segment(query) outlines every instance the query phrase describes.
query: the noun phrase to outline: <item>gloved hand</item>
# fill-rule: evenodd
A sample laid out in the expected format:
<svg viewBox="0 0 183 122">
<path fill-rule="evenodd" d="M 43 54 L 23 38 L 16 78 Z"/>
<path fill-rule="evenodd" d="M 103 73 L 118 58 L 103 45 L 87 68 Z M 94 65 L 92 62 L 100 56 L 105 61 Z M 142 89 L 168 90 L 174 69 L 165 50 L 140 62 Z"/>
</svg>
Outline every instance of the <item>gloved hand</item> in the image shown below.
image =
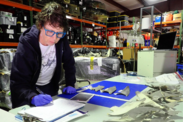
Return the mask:
<svg viewBox="0 0 183 122">
<path fill-rule="evenodd" d="M 72 94 L 76 93 L 76 89 L 74 87 L 68 86 L 69 87 L 65 87 L 63 90 L 63 93 Z"/>
<path fill-rule="evenodd" d="M 52 97 L 50 95 L 44 94 L 41 94 L 34 96 L 31 102 L 31 104 L 35 105 L 36 106 L 42 106 L 48 104 L 52 101 Z"/>
</svg>

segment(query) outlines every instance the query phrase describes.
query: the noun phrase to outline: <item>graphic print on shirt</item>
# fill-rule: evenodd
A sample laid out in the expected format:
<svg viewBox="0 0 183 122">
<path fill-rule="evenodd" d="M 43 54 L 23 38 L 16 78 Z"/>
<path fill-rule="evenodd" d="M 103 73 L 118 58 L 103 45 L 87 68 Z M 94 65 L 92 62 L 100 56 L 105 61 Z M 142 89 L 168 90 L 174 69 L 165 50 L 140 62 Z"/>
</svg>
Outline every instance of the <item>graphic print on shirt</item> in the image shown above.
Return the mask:
<svg viewBox="0 0 183 122">
<path fill-rule="evenodd" d="M 46 54 L 45 53 L 42 57 L 42 72 L 48 71 L 47 70 L 48 68 L 55 67 L 56 63 L 55 52 L 55 48 L 51 48 L 50 51 L 47 51 Z"/>
</svg>

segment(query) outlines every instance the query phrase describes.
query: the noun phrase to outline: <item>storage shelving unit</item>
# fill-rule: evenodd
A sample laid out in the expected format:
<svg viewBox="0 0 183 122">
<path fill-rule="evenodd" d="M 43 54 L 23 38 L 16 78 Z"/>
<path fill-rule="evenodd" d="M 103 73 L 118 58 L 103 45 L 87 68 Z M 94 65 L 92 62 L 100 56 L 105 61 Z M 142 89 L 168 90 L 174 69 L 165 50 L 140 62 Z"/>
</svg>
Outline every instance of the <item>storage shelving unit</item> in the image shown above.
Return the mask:
<svg viewBox="0 0 183 122">
<path fill-rule="evenodd" d="M 31 13 L 32 15 L 32 11 L 40 12 L 42 10 L 32 7 L 33 6 L 24 5 L 20 3 L 10 1 L 6 0 L 0 0 L 0 4 L 9 6 L 18 8 L 26 10 L 29 10 Z M 81 31 L 82 29 L 82 23 L 93 24 L 91 25 L 99 26 L 105 28 L 106 28 L 106 25 L 101 24 L 86 20 L 82 19 L 81 19 L 74 17 L 66 15 L 66 18 L 69 19 L 77 21 L 81 23 L 80 25 L 81 27 Z M 0 46 L 18 46 L 18 43 L 10 42 L 0 42 Z M 86 45 L 88 46 L 84 46 L 85 47 L 95 48 L 100 47 L 98 48 L 103 48 L 105 47 L 106 49 L 106 46 L 98 46 Z M 82 45 L 71 45 L 71 48 L 77 48 L 75 47 L 79 48 L 83 47 L 83 44 L 82 43 L 80 44 Z M 30 17 L 31 21 L 30 19 L 31 23 L 33 20 L 33 19 L 34 18 Z M 31 0 L 29 0 L 29 5 L 31 2 Z M 81 14 L 81 18 L 82 18 L 82 12 Z M 81 41 L 82 42 L 82 39 L 81 37 Z M 82 34 L 81 36 L 82 37 Z"/>
<path fill-rule="evenodd" d="M 34 11 L 39 12 L 42 10 L 33 7 L 31 6 L 25 5 L 18 3 L 6 0 L 0 0 L 0 4 L 9 6 L 18 8 L 26 10 L 29 10 L 30 12 Z M 82 23 L 85 23 L 90 24 L 94 24 L 95 26 L 99 26 L 105 28 L 103 29 L 94 29 L 97 30 L 101 30 L 105 31 L 110 30 L 119 30 L 120 28 L 120 27 L 113 27 L 107 28 L 106 25 L 100 24 L 90 21 L 70 16 L 67 15 L 66 18 L 69 19 L 74 20 L 80 22 L 81 22 L 80 26 L 82 27 Z M 86 45 L 80 44 L 82 45 L 70 45 L 71 48 L 80 48 L 84 47 L 93 48 L 99 48 L 103 49 L 110 48 L 114 48 L 112 47 L 103 46 L 97 45 Z M 177 26 L 179 26 L 182 22 L 182 20 L 178 20 L 176 21 L 162 22 L 162 27 Z M 9 47 L 13 46 L 14 47 L 18 46 L 18 41 L 17 43 L 13 42 L 0 42 L 0 46 L 7 47 L 5 46 Z M 121 25 L 121 30 L 131 30 L 133 26 L 134 25 L 129 25 L 127 26 L 122 26 Z M 160 23 L 155 23 L 155 27 L 160 27 Z M 174 46 L 174 48 L 178 48 L 181 46 Z M 145 46 L 143 47 L 141 48 L 150 48 Z M 120 49 L 122 49 L 126 47 L 121 47 Z M 116 47 L 116 49 L 119 49 L 119 48 L 120 47 Z M 137 46 L 136 48 L 138 48 Z"/>
</svg>

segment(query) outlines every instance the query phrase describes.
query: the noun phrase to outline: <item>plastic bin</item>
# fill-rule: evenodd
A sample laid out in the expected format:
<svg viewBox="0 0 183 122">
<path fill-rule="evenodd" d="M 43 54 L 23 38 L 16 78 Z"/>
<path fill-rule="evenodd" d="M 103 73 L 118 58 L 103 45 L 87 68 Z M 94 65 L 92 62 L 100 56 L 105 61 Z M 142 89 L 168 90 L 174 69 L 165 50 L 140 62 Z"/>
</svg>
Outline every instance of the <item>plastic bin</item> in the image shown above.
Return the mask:
<svg viewBox="0 0 183 122">
<path fill-rule="evenodd" d="M 157 16 L 155 19 L 155 22 L 161 22 L 161 16 Z M 162 18 L 162 22 L 164 20 L 163 16 Z"/>
<path fill-rule="evenodd" d="M 87 57 L 76 57 L 75 60 L 76 74 L 76 78 L 82 79 L 95 80 L 104 80 L 115 76 L 120 75 L 120 60 L 117 58 L 104 58 L 98 57 L 100 58 L 95 57 L 93 61 L 93 63 L 91 63 L 91 59 Z M 98 64 L 98 60 L 100 59 L 102 63 L 100 67 Z"/>
<path fill-rule="evenodd" d="M 118 21 L 123 20 L 129 21 L 128 20 L 129 16 L 125 15 L 119 15 L 118 17 L 117 15 Z"/>
<path fill-rule="evenodd" d="M 183 75 L 183 64 L 177 64 L 177 70 L 180 75 Z"/>
<path fill-rule="evenodd" d="M 128 21 L 124 20 L 120 21 L 118 21 L 118 26 L 120 26 L 120 22 L 121 22 L 121 26 L 126 26 L 130 23 Z"/>
<path fill-rule="evenodd" d="M 120 12 L 118 11 L 110 11 L 109 14 L 111 16 L 119 16 L 120 14 Z"/>
<path fill-rule="evenodd" d="M 0 17 L 0 26 L 1 24 L 6 25 L 16 25 L 17 23 L 17 17 Z"/>
<path fill-rule="evenodd" d="M 109 22 L 107 23 L 107 27 L 117 27 L 118 25 L 119 24 L 115 21 L 116 22 Z"/>
<path fill-rule="evenodd" d="M 3 11 L 0 11 L 0 16 L 8 17 L 12 17 L 12 13 Z"/>
<path fill-rule="evenodd" d="M 108 22 L 112 22 L 117 21 L 118 17 L 117 19 L 117 16 L 112 16 L 108 18 Z"/>
</svg>

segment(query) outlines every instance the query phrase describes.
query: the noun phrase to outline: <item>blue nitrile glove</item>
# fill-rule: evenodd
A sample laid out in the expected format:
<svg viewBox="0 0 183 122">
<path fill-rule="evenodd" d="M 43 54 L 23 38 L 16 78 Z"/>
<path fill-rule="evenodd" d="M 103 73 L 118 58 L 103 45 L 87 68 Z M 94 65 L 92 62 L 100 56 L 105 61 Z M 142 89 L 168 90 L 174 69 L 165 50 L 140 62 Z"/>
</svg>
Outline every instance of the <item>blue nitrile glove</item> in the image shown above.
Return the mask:
<svg viewBox="0 0 183 122">
<path fill-rule="evenodd" d="M 44 94 L 41 94 L 34 96 L 31 102 L 31 104 L 35 105 L 36 106 L 42 106 L 48 104 L 52 101 L 52 97 L 50 95 Z"/>
<path fill-rule="evenodd" d="M 76 93 L 76 89 L 74 87 L 68 86 L 69 87 L 65 87 L 63 90 L 63 93 L 69 94 L 73 94 Z"/>
</svg>

